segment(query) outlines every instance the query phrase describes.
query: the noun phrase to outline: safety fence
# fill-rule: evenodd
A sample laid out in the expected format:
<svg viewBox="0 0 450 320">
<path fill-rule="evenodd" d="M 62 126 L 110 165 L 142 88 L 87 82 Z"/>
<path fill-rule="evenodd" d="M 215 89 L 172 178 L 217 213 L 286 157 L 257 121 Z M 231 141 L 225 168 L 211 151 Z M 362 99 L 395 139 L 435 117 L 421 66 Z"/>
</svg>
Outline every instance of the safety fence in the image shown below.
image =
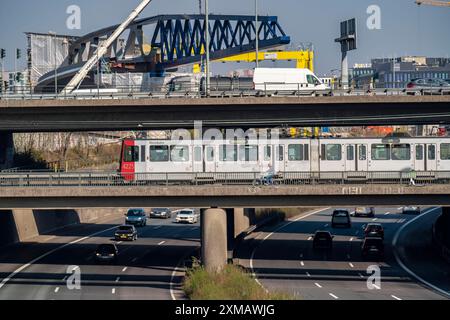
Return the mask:
<svg viewBox="0 0 450 320">
<path fill-rule="evenodd" d="M 6 172 L 0 173 L 0 187 L 41 187 L 106 186 L 125 186 L 160 185 L 166 186 L 187 185 L 243 185 L 262 186 L 283 185 L 287 186 L 329 184 L 353 185 L 360 184 L 384 184 L 407 185 L 415 186 L 450 183 L 450 171 L 426 172 L 346 172 L 281 172 L 274 174 L 268 174 L 257 172 L 226 172 L 204 173 L 181 172 L 163 173 L 138 173 L 93 171 L 89 172 Z"/>
</svg>

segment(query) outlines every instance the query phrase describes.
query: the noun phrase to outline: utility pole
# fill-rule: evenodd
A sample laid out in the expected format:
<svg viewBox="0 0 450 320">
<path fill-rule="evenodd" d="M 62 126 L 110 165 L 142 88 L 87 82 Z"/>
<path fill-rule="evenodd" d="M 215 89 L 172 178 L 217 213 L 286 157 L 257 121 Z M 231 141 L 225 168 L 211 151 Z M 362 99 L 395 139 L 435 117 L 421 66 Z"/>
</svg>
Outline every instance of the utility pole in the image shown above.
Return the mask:
<svg viewBox="0 0 450 320">
<path fill-rule="evenodd" d="M 205 0 L 205 30 L 206 36 L 205 34 L 206 50 L 206 66 L 205 70 L 206 74 L 206 85 L 205 92 L 207 97 L 209 97 L 210 91 L 210 48 L 209 44 L 210 44 L 209 23 L 209 7 L 208 0 Z"/>
<path fill-rule="evenodd" d="M 255 29 L 256 47 L 256 58 L 255 60 L 256 64 L 256 68 L 260 67 L 259 66 L 259 28 L 258 9 L 258 0 L 255 0 Z"/>
<path fill-rule="evenodd" d="M 6 52 L 4 48 L 0 49 L 0 60 L 1 66 L 0 89 L 0 94 L 3 94 L 5 90 L 4 89 L 4 77 L 3 79 L 4 73 L 4 59 L 6 56 Z"/>
</svg>

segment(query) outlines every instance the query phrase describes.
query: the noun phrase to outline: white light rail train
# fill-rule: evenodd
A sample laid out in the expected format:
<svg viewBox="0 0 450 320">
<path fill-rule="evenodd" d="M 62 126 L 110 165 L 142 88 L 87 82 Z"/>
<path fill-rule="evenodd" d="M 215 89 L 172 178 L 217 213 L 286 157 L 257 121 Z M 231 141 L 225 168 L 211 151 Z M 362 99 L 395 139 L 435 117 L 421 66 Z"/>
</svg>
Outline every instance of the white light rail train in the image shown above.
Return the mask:
<svg viewBox="0 0 450 320">
<path fill-rule="evenodd" d="M 422 176 L 446 179 L 450 179 L 450 138 L 442 137 L 390 137 L 388 138 L 321 138 L 281 139 L 272 144 L 270 140 L 254 142 L 246 140 L 218 141 L 185 140 L 185 141 L 123 139 L 120 169 L 120 173 L 124 180 L 132 181 L 161 180 L 189 181 L 193 176 L 213 179 L 221 174 L 236 174 L 236 179 L 253 180 L 255 176 L 272 169 L 286 180 L 302 177 L 306 178 L 319 175 L 320 179 L 342 179 L 345 172 L 345 179 L 368 179 L 370 173 L 397 173 L 414 172 L 417 177 Z M 393 179 L 399 176 L 392 174 Z"/>
</svg>

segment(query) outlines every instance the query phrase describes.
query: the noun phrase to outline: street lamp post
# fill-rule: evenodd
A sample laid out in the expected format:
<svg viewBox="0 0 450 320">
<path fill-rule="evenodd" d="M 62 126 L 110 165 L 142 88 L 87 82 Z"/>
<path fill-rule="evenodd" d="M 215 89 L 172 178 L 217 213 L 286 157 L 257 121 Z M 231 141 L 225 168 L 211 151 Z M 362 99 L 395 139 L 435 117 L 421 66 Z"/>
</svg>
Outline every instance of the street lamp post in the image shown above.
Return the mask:
<svg viewBox="0 0 450 320">
<path fill-rule="evenodd" d="M 55 87 L 55 95 L 59 94 L 58 93 L 58 82 L 57 63 L 57 35 L 55 32 L 49 31 L 49 34 L 53 36 L 54 50 L 54 67 Z"/>
<path fill-rule="evenodd" d="M 256 47 L 256 58 L 255 60 L 256 64 L 256 68 L 260 67 L 259 66 L 259 28 L 258 9 L 258 0 L 255 0 L 255 29 Z"/>
<path fill-rule="evenodd" d="M 205 0 L 205 30 L 206 36 L 205 34 L 206 50 L 206 70 L 205 68 L 206 76 L 206 85 L 205 92 L 207 97 L 209 96 L 210 90 L 210 50 L 209 43 L 210 45 L 209 24 L 209 5 L 208 0 Z"/>
</svg>

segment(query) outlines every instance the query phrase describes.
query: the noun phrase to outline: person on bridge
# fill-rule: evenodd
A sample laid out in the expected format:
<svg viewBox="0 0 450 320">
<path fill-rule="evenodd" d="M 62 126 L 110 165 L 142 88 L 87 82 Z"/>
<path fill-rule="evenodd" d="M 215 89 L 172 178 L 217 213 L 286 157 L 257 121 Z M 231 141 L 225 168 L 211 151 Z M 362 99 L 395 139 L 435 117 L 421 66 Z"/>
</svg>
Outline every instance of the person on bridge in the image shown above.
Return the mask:
<svg viewBox="0 0 450 320">
<path fill-rule="evenodd" d="M 274 178 L 276 174 L 274 169 L 273 168 L 271 164 L 269 164 L 268 169 L 265 173 L 263 180 L 264 180 L 267 185 L 273 185 L 273 178 Z"/>
</svg>

